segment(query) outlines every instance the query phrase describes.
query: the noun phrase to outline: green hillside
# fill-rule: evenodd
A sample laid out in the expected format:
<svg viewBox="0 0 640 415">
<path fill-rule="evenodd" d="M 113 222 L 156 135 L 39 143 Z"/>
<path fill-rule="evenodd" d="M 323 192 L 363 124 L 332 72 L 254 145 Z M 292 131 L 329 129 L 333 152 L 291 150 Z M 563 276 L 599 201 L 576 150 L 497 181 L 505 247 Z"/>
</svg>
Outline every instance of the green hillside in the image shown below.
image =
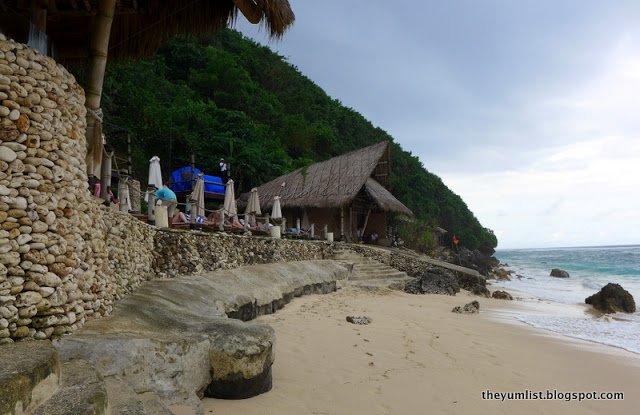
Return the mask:
<svg viewBox="0 0 640 415">
<path fill-rule="evenodd" d="M 164 171 L 185 165 L 192 153 L 196 155 L 197 166 L 208 172 L 215 172 L 218 159 L 223 156 L 231 163 L 234 179 L 243 191 L 293 169 L 384 140 L 392 141 L 392 168 L 396 173 L 392 178 L 393 193 L 416 213 L 419 223 L 410 227 L 421 231 L 412 237 L 423 238 L 429 226 L 438 225 L 457 234 L 468 248 L 493 248 L 497 243 L 494 233 L 481 225 L 459 196 L 450 191 L 440 178 L 428 172 L 417 158 L 401 148 L 386 131 L 375 127 L 359 113 L 329 96 L 282 57 L 233 31 L 227 30 L 198 39 L 178 38 L 166 45 L 155 57 L 142 61 L 113 63 L 109 65 L 105 82 L 103 104 L 106 121 L 105 130 L 118 152 L 125 153 L 127 133 L 133 141 L 134 170 L 140 178 L 145 177 L 150 155 L 159 155 Z"/>
</svg>

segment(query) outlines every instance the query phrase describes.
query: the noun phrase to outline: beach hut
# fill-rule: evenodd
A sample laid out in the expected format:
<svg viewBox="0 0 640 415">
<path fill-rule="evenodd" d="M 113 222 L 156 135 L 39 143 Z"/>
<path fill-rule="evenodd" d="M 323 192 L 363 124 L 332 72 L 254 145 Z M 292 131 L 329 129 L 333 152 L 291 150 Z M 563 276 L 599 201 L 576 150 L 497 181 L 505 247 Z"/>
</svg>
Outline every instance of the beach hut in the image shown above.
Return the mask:
<svg viewBox="0 0 640 415">
<path fill-rule="evenodd" d="M 370 240 L 370 235 L 375 234 L 379 235 L 381 243 L 390 242 L 387 237 L 387 225 L 390 216 L 400 216 L 406 218 L 413 218 L 413 212 L 391 194 L 390 177 L 390 149 L 387 141 L 379 143 L 290 172 L 258 187 L 258 191 L 261 197 L 261 209 L 267 212 L 272 206 L 275 197 L 279 196 L 283 216 L 288 224 L 296 224 L 300 218 L 303 223 L 313 223 L 317 228 L 327 226 L 328 232 L 332 232 L 347 241 Z M 247 203 L 249 196 L 248 192 L 240 197 L 241 203 Z"/>
<path fill-rule="evenodd" d="M 108 58 L 138 58 L 153 55 L 165 41 L 178 34 L 203 34 L 224 27 L 235 21 L 239 11 L 250 23 L 263 25 L 272 37 L 279 39 L 295 19 L 288 0 L 161 0 L 147 1 L 125 0 L 86 0 L 82 1 L 66 0 L 1 0 L 0 5 L 0 32 L 18 41 L 36 48 L 43 54 L 51 55 L 59 62 L 64 64 L 76 62 L 88 63 L 87 79 L 84 85 L 86 96 L 87 118 L 87 172 L 89 176 L 100 177 L 103 156 L 101 99 L 104 75 Z"/>
</svg>

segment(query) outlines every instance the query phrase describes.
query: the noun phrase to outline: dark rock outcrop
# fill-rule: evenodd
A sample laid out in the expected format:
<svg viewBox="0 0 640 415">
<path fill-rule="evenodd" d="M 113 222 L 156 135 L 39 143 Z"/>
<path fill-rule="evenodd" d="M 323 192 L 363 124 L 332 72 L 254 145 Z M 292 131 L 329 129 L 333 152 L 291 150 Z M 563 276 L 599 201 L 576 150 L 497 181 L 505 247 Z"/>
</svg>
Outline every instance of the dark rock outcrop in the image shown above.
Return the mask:
<svg viewBox="0 0 640 415">
<path fill-rule="evenodd" d="M 490 292 L 486 287 L 486 286 L 478 284 L 478 285 L 473 286 L 470 291 L 473 294 L 478 296 L 482 296 L 488 298 L 492 295 L 491 294 Z"/>
<path fill-rule="evenodd" d="M 512 271 L 509 271 L 503 268 L 495 268 L 491 274 L 490 272 L 490 277 L 492 277 L 498 280 L 510 280 L 510 276 L 512 273 Z"/>
<path fill-rule="evenodd" d="M 556 268 L 553 268 L 551 271 L 550 276 L 558 278 L 569 278 L 570 276 L 568 272 L 564 270 Z"/>
<path fill-rule="evenodd" d="M 464 267 L 477 270 L 481 274 L 487 276 L 491 270 L 499 265 L 499 261 L 488 252 L 484 253 L 478 250 L 471 251 L 465 248 L 460 248 L 459 252 L 454 254 L 455 258 L 454 262 Z"/>
<path fill-rule="evenodd" d="M 456 277 L 450 272 L 444 271 L 437 273 L 426 271 L 419 277 L 407 283 L 405 287 L 405 292 L 413 294 L 437 294 L 454 295 L 461 290 Z"/>
<path fill-rule="evenodd" d="M 492 298 L 507 300 L 513 300 L 513 298 L 508 292 L 497 290 L 499 291 L 494 291 L 492 294 Z"/>
<path fill-rule="evenodd" d="M 452 312 L 456 313 L 465 314 L 472 314 L 479 313 L 479 310 L 480 306 L 478 301 L 473 301 L 470 303 L 468 303 L 463 306 L 457 306 L 452 309 Z"/>
<path fill-rule="evenodd" d="M 609 283 L 597 293 L 585 299 L 585 303 L 590 304 L 595 308 L 606 313 L 624 312 L 629 313 L 633 313 L 636 311 L 636 307 L 634 299 L 632 295 L 618 284 Z"/>
</svg>

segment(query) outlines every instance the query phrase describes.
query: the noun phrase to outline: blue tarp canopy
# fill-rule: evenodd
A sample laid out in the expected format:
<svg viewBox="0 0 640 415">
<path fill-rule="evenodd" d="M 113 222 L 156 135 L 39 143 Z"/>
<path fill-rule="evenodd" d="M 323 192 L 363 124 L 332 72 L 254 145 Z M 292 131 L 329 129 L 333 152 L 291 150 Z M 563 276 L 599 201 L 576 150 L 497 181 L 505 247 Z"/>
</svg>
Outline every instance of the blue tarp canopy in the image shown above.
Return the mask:
<svg viewBox="0 0 640 415">
<path fill-rule="evenodd" d="M 178 169 L 172 172 L 170 180 L 171 183 L 170 188 L 175 192 L 191 192 L 199 173 L 203 173 L 198 169 L 187 166 Z M 223 181 L 220 177 L 208 175 L 204 175 L 205 188 L 204 189 L 205 193 L 213 193 L 224 194 L 225 190 Z"/>
</svg>

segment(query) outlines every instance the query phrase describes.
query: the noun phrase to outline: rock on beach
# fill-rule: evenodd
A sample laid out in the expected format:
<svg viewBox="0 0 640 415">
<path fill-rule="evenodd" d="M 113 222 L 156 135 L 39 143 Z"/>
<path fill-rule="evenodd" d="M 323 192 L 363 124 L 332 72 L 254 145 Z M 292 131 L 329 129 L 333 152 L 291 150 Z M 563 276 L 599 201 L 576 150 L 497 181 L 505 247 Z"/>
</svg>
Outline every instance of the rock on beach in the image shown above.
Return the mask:
<svg viewBox="0 0 640 415">
<path fill-rule="evenodd" d="M 595 308 L 606 313 L 624 312 L 629 313 L 633 313 L 636 311 L 636 307 L 634 299 L 632 295 L 618 284 L 608 283 L 597 293 L 585 299 L 585 303 L 590 304 Z"/>
</svg>

